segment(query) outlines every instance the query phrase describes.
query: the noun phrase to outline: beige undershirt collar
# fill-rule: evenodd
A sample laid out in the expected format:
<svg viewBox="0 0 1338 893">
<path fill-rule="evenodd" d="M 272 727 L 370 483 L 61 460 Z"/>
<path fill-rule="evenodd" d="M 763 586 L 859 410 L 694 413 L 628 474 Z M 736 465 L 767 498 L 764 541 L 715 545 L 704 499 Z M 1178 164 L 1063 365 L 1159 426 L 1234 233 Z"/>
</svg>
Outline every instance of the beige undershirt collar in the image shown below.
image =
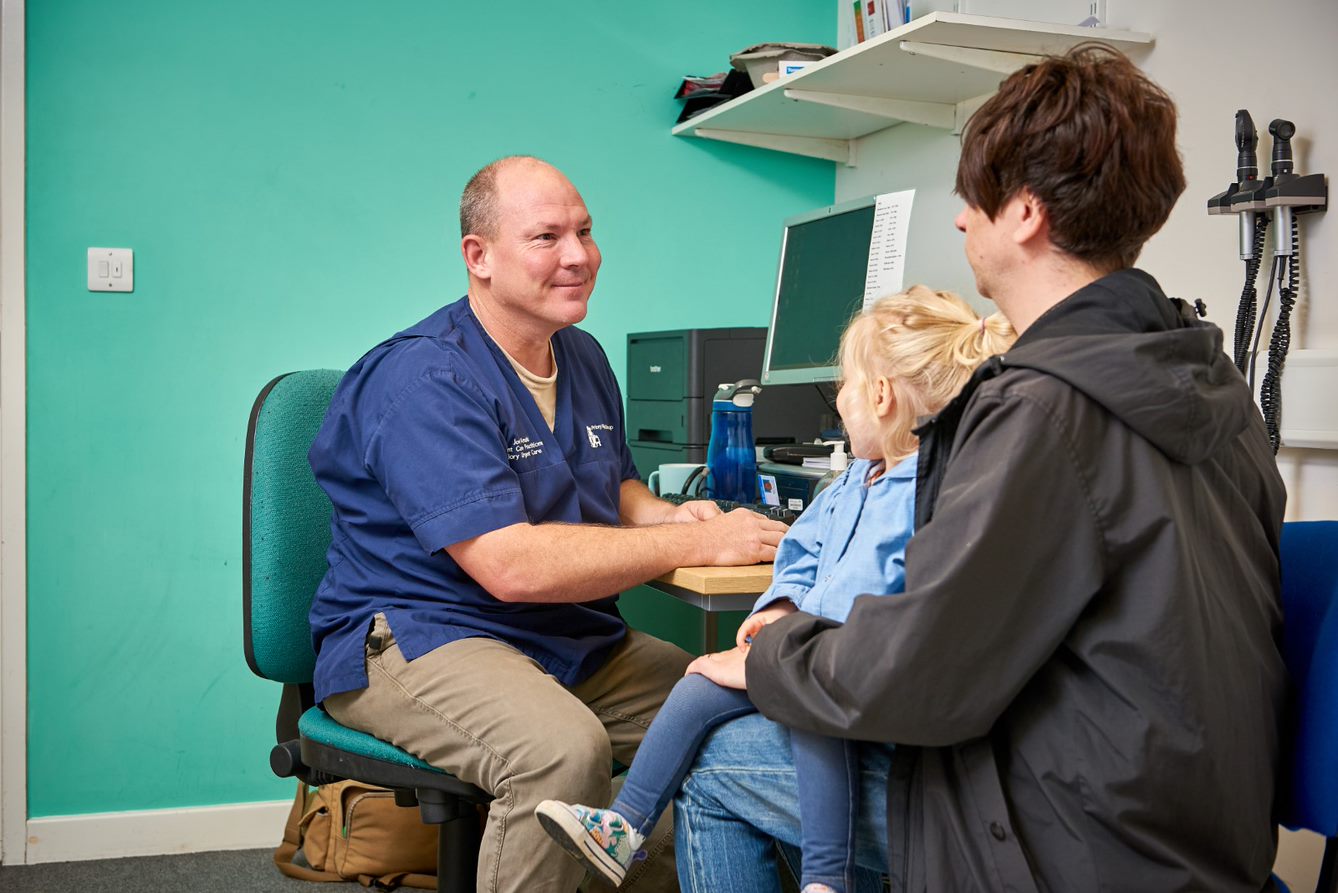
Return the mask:
<svg viewBox="0 0 1338 893">
<path fill-rule="evenodd" d="M 550 431 L 554 431 L 557 391 L 556 383 L 558 371 L 556 358 L 551 337 L 549 341 L 550 355 L 554 372 L 550 377 L 537 376 L 509 354 L 491 334 L 480 320 L 480 325 L 507 359 L 533 398 Z"/>
</svg>

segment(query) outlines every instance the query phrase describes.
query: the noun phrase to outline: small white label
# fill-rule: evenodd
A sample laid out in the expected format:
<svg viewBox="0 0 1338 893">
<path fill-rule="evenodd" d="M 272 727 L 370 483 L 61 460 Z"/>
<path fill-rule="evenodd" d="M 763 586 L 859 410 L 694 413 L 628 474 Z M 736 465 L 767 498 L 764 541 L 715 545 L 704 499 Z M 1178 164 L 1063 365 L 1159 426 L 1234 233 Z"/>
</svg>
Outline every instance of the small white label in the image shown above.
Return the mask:
<svg viewBox="0 0 1338 893">
<path fill-rule="evenodd" d="M 799 512 L 803 511 L 804 507 L 804 500 L 797 498 L 787 498 L 787 508 L 792 511 Z"/>
<path fill-rule="evenodd" d="M 821 60 L 783 60 L 778 62 L 778 74 L 782 77 L 787 77 L 797 73 Z"/>
<path fill-rule="evenodd" d="M 662 367 L 658 365 L 651 365 L 648 372 L 657 374 L 662 372 Z"/>
</svg>

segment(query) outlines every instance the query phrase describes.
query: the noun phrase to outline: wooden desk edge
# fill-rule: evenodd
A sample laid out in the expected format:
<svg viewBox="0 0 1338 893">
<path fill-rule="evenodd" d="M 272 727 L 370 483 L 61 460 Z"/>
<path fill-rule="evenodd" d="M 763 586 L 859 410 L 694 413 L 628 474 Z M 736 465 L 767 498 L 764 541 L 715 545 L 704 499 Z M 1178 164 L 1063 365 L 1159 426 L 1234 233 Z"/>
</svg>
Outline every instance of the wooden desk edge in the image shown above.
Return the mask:
<svg viewBox="0 0 1338 893">
<path fill-rule="evenodd" d="M 773 573 L 773 564 L 764 564 L 738 567 L 682 567 L 658 577 L 657 581 L 705 595 L 747 594 L 760 594 L 770 585 Z"/>
</svg>

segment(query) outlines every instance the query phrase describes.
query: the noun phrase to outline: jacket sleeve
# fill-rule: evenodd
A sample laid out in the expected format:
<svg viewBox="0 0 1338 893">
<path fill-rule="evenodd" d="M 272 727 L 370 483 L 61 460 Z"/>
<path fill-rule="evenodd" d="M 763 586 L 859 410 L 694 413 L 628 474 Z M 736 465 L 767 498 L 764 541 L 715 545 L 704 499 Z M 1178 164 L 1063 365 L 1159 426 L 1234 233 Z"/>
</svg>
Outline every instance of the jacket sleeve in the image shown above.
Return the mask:
<svg viewBox="0 0 1338 893">
<path fill-rule="evenodd" d="M 978 394 L 962 423 L 931 521 L 914 534 L 907 550 L 907 591 L 898 597 L 859 597 L 844 626 L 798 612 L 767 626 L 753 642 L 747 661 L 748 693 L 763 714 L 784 724 L 840 737 L 939 747 L 984 735 L 1040 666 L 1052 657 L 1106 575 L 1102 536 L 1064 424 L 1045 406 L 1029 398 Z"/>
</svg>

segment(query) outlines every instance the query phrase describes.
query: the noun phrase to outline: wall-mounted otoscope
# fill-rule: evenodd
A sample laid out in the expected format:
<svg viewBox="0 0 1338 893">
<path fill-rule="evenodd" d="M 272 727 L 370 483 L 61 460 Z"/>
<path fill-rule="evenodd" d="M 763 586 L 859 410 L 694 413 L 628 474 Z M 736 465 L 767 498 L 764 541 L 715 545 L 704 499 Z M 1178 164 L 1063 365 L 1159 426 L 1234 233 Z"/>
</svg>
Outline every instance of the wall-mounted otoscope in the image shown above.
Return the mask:
<svg viewBox="0 0 1338 893">
<path fill-rule="evenodd" d="M 1265 191 L 1265 204 L 1273 215 L 1274 243 L 1274 272 L 1279 290 L 1279 310 L 1270 339 L 1267 369 L 1260 386 L 1259 400 L 1274 452 L 1280 447 L 1281 378 L 1290 343 L 1290 318 L 1299 287 L 1299 231 L 1295 214 L 1324 210 L 1327 204 L 1327 188 L 1323 174 L 1297 175 L 1294 170 L 1291 140 L 1297 130 L 1292 122 L 1276 118 L 1270 123 L 1269 131 L 1273 138 L 1271 169 L 1273 183 Z M 1254 341 L 1255 353 L 1263 324 L 1261 320 Z"/>
<path fill-rule="evenodd" d="M 1264 191 L 1264 205 L 1272 211 L 1274 226 L 1274 255 L 1290 255 L 1295 252 L 1289 237 L 1293 221 L 1293 214 L 1324 210 L 1327 204 L 1327 187 L 1324 174 L 1317 173 L 1302 176 L 1295 173 L 1291 144 L 1296 128 L 1291 121 L 1276 119 L 1270 123 L 1269 132 L 1273 137 L 1271 169 L 1271 184 Z"/>
<path fill-rule="evenodd" d="M 1240 258 L 1246 263 L 1245 280 L 1239 304 L 1233 342 L 1233 361 L 1242 375 L 1246 374 L 1249 360 L 1249 340 L 1254 328 L 1257 309 L 1257 279 L 1269 218 L 1260 212 L 1265 210 L 1264 191 L 1272 185 L 1271 179 L 1259 180 L 1257 153 L 1258 135 L 1249 111 L 1237 110 L 1235 122 L 1235 144 L 1237 149 L 1236 180 L 1223 191 L 1208 200 L 1207 210 L 1210 215 L 1236 214 L 1239 221 Z"/>
<path fill-rule="evenodd" d="M 1258 180 L 1257 142 L 1258 135 L 1249 112 L 1243 109 L 1236 112 L 1235 141 L 1237 149 L 1237 180 L 1227 186 L 1226 190 L 1208 200 L 1207 211 L 1210 215 L 1227 214 L 1240 215 L 1240 258 L 1247 261 L 1258 256 L 1259 252 L 1255 244 L 1255 226 L 1259 211 L 1263 210 L 1263 192 L 1272 182 Z"/>
<path fill-rule="evenodd" d="M 1247 110 L 1236 112 L 1237 181 L 1208 201 L 1208 214 L 1238 214 L 1240 219 L 1240 258 L 1246 262 L 1245 282 L 1237 315 L 1233 358 L 1253 392 L 1256 359 L 1275 278 L 1279 289 L 1279 309 L 1269 345 L 1268 368 L 1260 386 L 1259 401 L 1274 453 L 1280 447 L 1280 381 L 1290 341 L 1290 313 L 1295 303 L 1299 282 L 1299 232 L 1295 214 L 1324 210 L 1327 205 L 1327 187 L 1325 174 L 1296 175 L 1291 144 L 1297 128 L 1290 120 L 1274 119 L 1268 129 L 1273 138 L 1270 176 L 1258 179 L 1257 132 Z M 1258 310 L 1256 283 L 1270 219 L 1274 229 L 1273 259 L 1262 310 Z"/>
</svg>

